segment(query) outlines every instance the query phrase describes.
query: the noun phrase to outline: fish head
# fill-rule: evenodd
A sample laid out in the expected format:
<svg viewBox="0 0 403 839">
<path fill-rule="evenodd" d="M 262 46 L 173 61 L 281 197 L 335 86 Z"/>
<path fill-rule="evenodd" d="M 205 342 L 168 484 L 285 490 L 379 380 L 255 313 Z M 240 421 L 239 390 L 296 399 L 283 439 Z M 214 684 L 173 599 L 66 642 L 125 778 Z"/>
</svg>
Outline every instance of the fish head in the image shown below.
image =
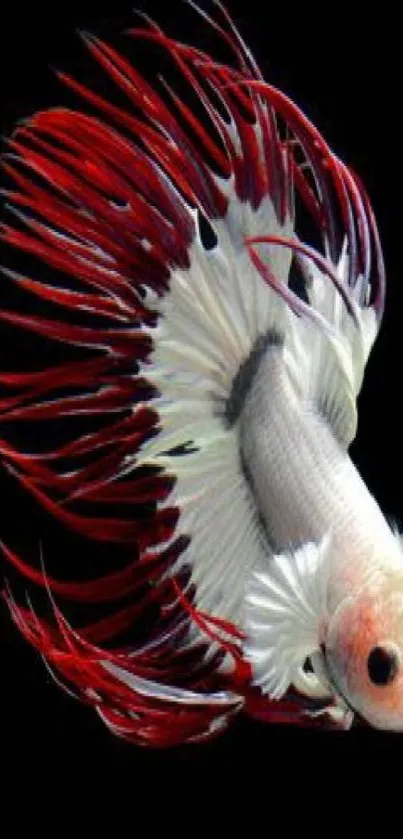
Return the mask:
<svg viewBox="0 0 403 839">
<path fill-rule="evenodd" d="M 384 575 L 342 601 L 329 621 L 323 646 L 329 677 L 337 693 L 341 695 L 348 705 L 371 725 L 377 728 L 392 731 L 403 731 L 403 571 Z"/>
</svg>

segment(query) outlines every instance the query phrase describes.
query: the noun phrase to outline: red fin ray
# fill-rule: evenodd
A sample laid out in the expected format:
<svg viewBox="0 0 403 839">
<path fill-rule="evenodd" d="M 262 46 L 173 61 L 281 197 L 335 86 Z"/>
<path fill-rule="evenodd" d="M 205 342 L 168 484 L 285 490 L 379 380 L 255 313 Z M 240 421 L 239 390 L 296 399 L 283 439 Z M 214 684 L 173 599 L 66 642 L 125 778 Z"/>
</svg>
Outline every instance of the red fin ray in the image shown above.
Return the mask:
<svg viewBox="0 0 403 839">
<path fill-rule="evenodd" d="M 142 655 L 137 662 L 135 653 L 122 650 L 107 650 L 99 648 L 97 640 L 89 640 L 92 634 L 101 638 L 109 633 L 107 622 L 94 627 L 84 635 L 72 630 L 60 611 L 54 606 L 55 622 L 53 626 L 39 618 L 32 610 L 18 606 L 7 592 L 5 598 L 15 622 L 23 635 L 46 659 L 51 673 L 54 669 L 69 691 L 71 687 L 74 693 L 86 703 L 95 707 L 114 733 L 139 744 L 163 747 L 211 735 L 217 726 L 223 727 L 242 706 L 242 698 L 236 694 L 222 691 L 216 692 L 202 688 L 203 672 L 181 662 L 180 671 L 189 673 L 188 686 L 172 688 L 166 678 L 175 674 L 175 652 L 168 656 L 169 666 L 165 674 L 157 657 L 157 668 Z M 125 624 L 126 616 L 123 612 L 112 619 L 115 629 L 121 620 Z M 199 686 L 199 693 L 192 688 Z"/>
</svg>

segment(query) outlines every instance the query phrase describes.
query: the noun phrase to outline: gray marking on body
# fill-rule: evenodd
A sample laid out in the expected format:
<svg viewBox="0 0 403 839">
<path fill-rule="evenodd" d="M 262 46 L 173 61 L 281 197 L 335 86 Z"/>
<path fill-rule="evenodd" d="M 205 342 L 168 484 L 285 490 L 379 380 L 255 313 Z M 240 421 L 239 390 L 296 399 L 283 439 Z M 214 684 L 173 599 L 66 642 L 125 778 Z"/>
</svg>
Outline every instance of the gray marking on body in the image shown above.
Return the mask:
<svg viewBox="0 0 403 839">
<path fill-rule="evenodd" d="M 243 362 L 233 380 L 231 391 L 225 407 L 224 416 L 226 422 L 229 427 L 233 426 L 239 418 L 241 413 L 247 396 L 249 392 L 263 356 L 269 347 L 280 347 L 284 344 L 284 339 L 282 335 L 271 328 L 268 332 L 258 337 L 247 359 Z"/>
</svg>

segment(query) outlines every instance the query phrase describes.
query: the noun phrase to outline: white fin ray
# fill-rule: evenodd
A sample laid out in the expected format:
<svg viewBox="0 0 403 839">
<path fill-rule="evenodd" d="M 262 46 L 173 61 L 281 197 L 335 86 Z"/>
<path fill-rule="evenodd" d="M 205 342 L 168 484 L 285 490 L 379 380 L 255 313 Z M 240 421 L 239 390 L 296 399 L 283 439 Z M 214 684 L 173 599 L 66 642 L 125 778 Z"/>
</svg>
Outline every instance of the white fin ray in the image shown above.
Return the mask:
<svg viewBox="0 0 403 839">
<path fill-rule="evenodd" d="M 231 704 L 241 704 L 242 701 L 232 693 L 228 691 L 220 691 L 204 695 L 202 693 L 188 690 L 171 685 L 167 685 L 138 676 L 122 667 L 120 667 L 110 661 L 106 660 L 101 663 L 105 670 L 113 675 L 118 681 L 132 689 L 136 693 L 142 696 L 158 699 L 163 701 L 179 703 L 186 705 L 192 704 L 199 705 L 207 705 L 215 703 L 224 705 Z"/>
<path fill-rule="evenodd" d="M 200 450 L 183 457 L 171 457 L 171 469 L 177 476 L 177 482 L 169 500 L 169 504 L 177 504 L 181 510 L 179 525 L 182 532 L 190 534 L 192 538 L 188 548 L 179 558 L 170 572 L 174 574 L 184 565 L 192 567 L 192 581 L 197 585 L 196 602 L 199 608 L 211 614 L 217 614 L 229 620 L 239 620 L 243 603 L 245 580 L 262 555 L 260 531 L 251 494 L 240 468 L 234 435 L 227 432 L 214 442 L 210 441 Z"/>
<path fill-rule="evenodd" d="M 272 557 L 266 562 L 268 570 L 255 573 L 247 587 L 245 621 L 247 639 L 244 649 L 252 668 L 254 682 L 273 698 L 280 698 L 292 684 L 316 695 L 328 695 L 330 686 L 318 674 L 306 679 L 302 669 L 305 659 L 320 649 L 322 625 L 327 616 L 327 584 L 331 554 L 329 537 L 325 537 L 319 545 L 309 543 L 293 551 Z"/>
<path fill-rule="evenodd" d="M 362 278 L 358 277 L 356 287 L 348 289 L 348 257 L 344 246 L 338 263 L 335 267 L 338 277 L 348 291 L 349 297 L 354 306 L 357 323 L 353 320 L 335 287 L 308 256 L 303 258 L 306 273 L 310 280 L 307 291 L 311 305 L 323 315 L 332 328 L 332 334 L 326 334 L 303 319 L 298 322 L 297 328 L 289 333 L 295 354 L 305 358 L 306 382 L 306 391 L 328 420 L 340 444 L 347 449 L 355 437 L 357 425 L 356 399 L 361 388 L 366 363 L 377 334 L 378 328 L 375 311 L 370 307 L 362 307 Z"/>
<path fill-rule="evenodd" d="M 229 198 L 229 208 L 226 218 L 209 220 L 217 237 L 217 247 L 206 251 L 197 232 L 189 252 L 190 269 L 172 269 L 168 293 L 160 298 L 153 298 L 153 307 L 160 315 L 157 325 L 149 330 L 154 349 L 149 362 L 144 366 L 144 374 L 160 394 L 151 403 L 158 413 L 160 429 L 157 435 L 144 443 L 128 470 L 134 466 L 162 466 L 177 479 L 166 504 L 180 508 L 178 531 L 191 537 L 189 545 L 170 570 L 172 575 L 184 566 L 191 568 L 191 582 L 196 584 L 196 605 L 211 614 L 242 624 L 246 580 L 261 561 L 264 554 L 262 534 L 254 500 L 241 466 L 237 430 L 228 426 L 225 411 L 233 380 L 260 336 L 272 330 L 285 334 L 290 324 L 290 312 L 284 302 L 264 281 L 253 265 L 244 242 L 246 236 L 262 234 L 268 230 L 279 235 L 291 235 L 291 220 L 280 226 L 270 199 L 265 198 L 257 211 L 234 197 L 232 183 L 224 182 Z M 261 258 L 268 258 L 278 281 L 287 283 L 291 256 L 287 249 L 262 245 Z M 173 450 L 187 444 L 191 447 L 178 456 Z"/>
</svg>

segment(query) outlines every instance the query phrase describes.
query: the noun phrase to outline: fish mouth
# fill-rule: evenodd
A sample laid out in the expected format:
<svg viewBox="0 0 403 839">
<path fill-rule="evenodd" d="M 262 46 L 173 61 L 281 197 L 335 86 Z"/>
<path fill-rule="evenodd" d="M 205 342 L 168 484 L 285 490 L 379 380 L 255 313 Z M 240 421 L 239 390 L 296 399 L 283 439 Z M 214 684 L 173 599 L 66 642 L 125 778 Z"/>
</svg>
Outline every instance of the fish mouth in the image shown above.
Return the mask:
<svg viewBox="0 0 403 839">
<path fill-rule="evenodd" d="M 305 661 L 303 668 L 305 672 L 311 672 L 323 685 L 323 694 L 314 696 L 304 693 L 297 684 L 291 685 L 287 691 L 287 699 L 296 702 L 305 714 L 314 718 L 327 716 L 332 728 L 345 729 L 368 724 L 358 713 L 344 693 L 337 684 L 337 680 L 331 670 L 324 645 L 317 649 L 313 661 L 310 655 Z"/>
<path fill-rule="evenodd" d="M 328 658 L 326 648 L 323 643 L 320 648 L 323 658 L 324 663 L 330 684 L 333 690 L 337 705 L 337 699 L 341 700 L 341 702 L 353 716 L 352 720 L 351 727 L 358 728 L 364 727 L 367 728 L 371 727 L 367 720 L 362 715 L 351 703 L 351 702 L 340 687 L 334 674 Z"/>
</svg>

